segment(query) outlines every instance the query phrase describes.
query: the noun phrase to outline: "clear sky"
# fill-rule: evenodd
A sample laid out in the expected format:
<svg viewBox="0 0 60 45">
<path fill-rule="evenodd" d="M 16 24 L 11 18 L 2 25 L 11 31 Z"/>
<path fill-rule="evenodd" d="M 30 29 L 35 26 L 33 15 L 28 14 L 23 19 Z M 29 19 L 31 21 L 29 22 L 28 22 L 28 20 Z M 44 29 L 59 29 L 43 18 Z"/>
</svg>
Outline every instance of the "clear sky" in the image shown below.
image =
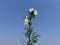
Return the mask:
<svg viewBox="0 0 60 45">
<path fill-rule="evenodd" d="M 24 34 L 25 32 L 24 28 L 26 27 L 23 22 L 24 22 L 24 18 L 26 15 L 30 15 L 28 13 L 28 9 L 32 7 L 37 9 L 39 13 L 38 14 L 34 20 L 33 19 L 33 24 L 35 31 L 39 33 L 41 36 L 39 39 L 40 39 L 39 43 L 42 45 L 60 45 L 60 0 L 0 0 L 0 45 L 22 45 L 20 42 L 20 40 L 25 40 Z"/>
</svg>

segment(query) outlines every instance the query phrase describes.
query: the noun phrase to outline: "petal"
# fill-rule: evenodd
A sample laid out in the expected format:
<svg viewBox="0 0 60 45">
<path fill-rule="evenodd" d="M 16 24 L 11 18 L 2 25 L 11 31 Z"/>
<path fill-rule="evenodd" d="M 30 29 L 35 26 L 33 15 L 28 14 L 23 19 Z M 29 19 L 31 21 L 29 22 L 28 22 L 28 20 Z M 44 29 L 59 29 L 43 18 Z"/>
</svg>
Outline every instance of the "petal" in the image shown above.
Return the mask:
<svg viewBox="0 0 60 45">
<path fill-rule="evenodd" d="M 38 11 L 36 9 L 34 12 L 34 15 L 37 15 L 38 13 Z"/>
<path fill-rule="evenodd" d="M 30 8 L 29 10 L 30 14 L 33 10 L 34 12 L 34 8 Z"/>
<path fill-rule="evenodd" d="M 28 24 L 29 22 L 28 18 L 27 20 L 26 18 L 24 21 L 24 24 Z"/>
</svg>

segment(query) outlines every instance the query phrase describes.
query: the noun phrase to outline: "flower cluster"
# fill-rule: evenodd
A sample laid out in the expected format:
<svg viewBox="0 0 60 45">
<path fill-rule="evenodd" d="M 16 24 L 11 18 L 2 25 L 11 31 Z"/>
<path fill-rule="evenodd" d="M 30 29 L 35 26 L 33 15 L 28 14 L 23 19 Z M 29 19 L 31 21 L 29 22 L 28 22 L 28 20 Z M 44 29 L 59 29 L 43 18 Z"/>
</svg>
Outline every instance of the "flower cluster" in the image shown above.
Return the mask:
<svg viewBox="0 0 60 45">
<path fill-rule="evenodd" d="M 38 11 L 33 8 L 31 8 L 28 10 L 30 15 L 33 16 L 37 15 L 38 13 Z M 25 25 L 29 23 L 29 20 L 27 15 L 24 20 L 24 23 Z"/>
<path fill-rule="evenodd" d="M 38 13 L 38 11 L 33 8 L 30 8 L 29 11 L 30 15 L 37 15 Z"/>
</svg>

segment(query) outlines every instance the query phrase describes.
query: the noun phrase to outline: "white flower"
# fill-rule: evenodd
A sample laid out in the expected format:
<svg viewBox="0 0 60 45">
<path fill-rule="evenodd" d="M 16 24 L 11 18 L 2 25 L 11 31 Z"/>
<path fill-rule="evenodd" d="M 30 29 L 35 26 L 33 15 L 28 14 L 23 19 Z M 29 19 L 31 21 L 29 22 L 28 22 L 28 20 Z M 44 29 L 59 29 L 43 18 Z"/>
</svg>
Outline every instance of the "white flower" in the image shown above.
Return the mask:
<svg viewBox="0 0 60 45">
<path fill-rule="evenodd" d="M 34 8 L 30 8 L 29 10 L 30 14 L 33 10 L 34 12 Z"/>
<path fill-rule="evenodd" d="M 34 15 L 37 15 L 38 13 L 38 11 L 36 10 L 34 10 Z"/>
<path fill-rule="evenodd" d="M 24 23 L 25 25 L 29 23 L 28 16 L 26 16 L 24 20 Z"/>
</svg>

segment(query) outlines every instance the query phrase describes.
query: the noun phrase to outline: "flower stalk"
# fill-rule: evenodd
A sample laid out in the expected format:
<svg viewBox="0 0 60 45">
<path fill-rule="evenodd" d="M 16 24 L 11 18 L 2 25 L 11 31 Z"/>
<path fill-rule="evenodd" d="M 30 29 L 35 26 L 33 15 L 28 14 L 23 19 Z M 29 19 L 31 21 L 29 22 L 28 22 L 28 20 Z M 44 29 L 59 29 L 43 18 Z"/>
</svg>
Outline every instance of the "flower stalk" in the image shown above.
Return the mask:
<svg viewBox="0 0 60 45">
<path fill-rule="evenodd" d="M 33 9 L 35 8 L 30 8 L 28 12 L 29 12 L 29 16 L 27 17 L 26 15 L 24 23 L 28 26 L 27 28 L 27 32 L 25 34 L 26 37 L 28 38 L 27 45 L 32 45 L 36 43 L 37 43 L 37 42 L 39 35 L 35 32 L 33 30 L 32 24 L 32 20 L 37 14 L 38 13 L 37 10 Z"/>
</svg>

